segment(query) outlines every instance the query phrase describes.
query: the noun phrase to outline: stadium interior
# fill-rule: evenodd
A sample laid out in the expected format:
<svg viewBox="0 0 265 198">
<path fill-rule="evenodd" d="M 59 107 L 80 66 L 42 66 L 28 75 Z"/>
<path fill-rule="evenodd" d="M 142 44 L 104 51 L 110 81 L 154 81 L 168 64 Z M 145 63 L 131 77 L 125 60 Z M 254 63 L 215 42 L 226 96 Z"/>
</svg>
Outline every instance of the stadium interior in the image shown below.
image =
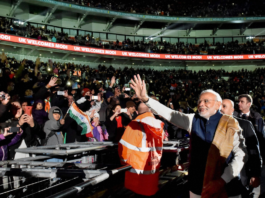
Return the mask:
<svg viewBox="0 0 265 198">
<path fill-rule="evenodd" d="M 74 0 L 0 0 L 0 58 L 8 61 L 2 64 L 7 68 L 18 69 L 23 60 L 27 60 L 28 71 L 34 70 L 35 62 L 39 58 L 41 65 L 48 68 L 51 60 L 60 67 L 66 66 L 73 68 L 90 68 L 89 81 L 98 70 L 102 76 L 105 70 L 109 73 L 104 76 L 110 82 L 111 74 L 119 75 L 119 79 L 128 72 L 128 81 L 132 78 L 136 71 L 145 75 L 144 79 L 149 82 L 148 88 L 149 94 L 156 96 L 158 101 L 170 107 L 168 97 L 171 91 L 175 91 L 177 99 L 187 102 L 187 106 L 174 101 L 175 110 L 181 109 L 185 112 L 187 107 L 196 111 L 197 97 L 204 88 L 213 88 L 224 98 L 235 99 L 238 105 L 238 94 L 250 94 L 253 98 L 253 108 L 265 119 L 265 93 L 264 89 L 265 53 L 265 1 L 259 0 L 254 1 L 244 0 L 187 0 L 183 2 L 177 0 L 153 1 Z M 56 155 L 64 160 L 64 164 L 60 165 L 56 162 L 41 164 L 32 158 L 39 155 L 40 162 L 47 159 L 40 154 L 50 152 L 48 147 L 41 147 L 38 154 L 28 148 L 22 148 L 24 153 L 33 154 L 28 160 L 18 162 L 13 159 L 8 161 L 0 161 L 0 176 L 11 176 L 24 182 L 23 177 L 27 177 L 27 173 L 20 175 L 13 175 L 11 168 L 27 168 L 28 173 L 35 178 L 17 187 L 3 188 L 9 181 L 0 182 L 0 189 L 6 189 L 0 197 L 66 197 L 72 195 L 76 197 L 139 197 L 115 184 L 124 182 L 124 175 L 119 174 L 112 176 L 122 170 L 128 170 L 127 166 L 108 166 L 113 163 L 117 164 L 116 155 L 112 154 L 117 150 L 117 145 L 110 143 L 96 145 L 81 143 L 79 144 L 69 143 L 62 147 L 53 148 Z M 164 169 L 161 171 L 160 190 L 154 197 L 189 198 L 189 191 L 187 187 L 188 138 L 174 142 L 175 136 L 165 146 L 161 164 Z M 87 168 L 88 172 L 71 172 L 70 169 L 77 169 L 77 165 L 70 164 L 76 159 L 81 159 L 87 152 L 98 158 L 98 164 L 92 167 L 91 158 L 83 166 L 78 164 L 78 169 Z M 112 178 L 101 183 L 94 179 L 99 175 L 98 170 Z M 39 175 L 30 169 L 39 166 L 43 166 L 47 173 L 38 168 Z M 172 154 L 172 148 L 185 153 Z M 57 179 L 53 175 L 52 169 L 57 170 Z M 178 165 L 170 171 L 168 166 Z M 101 76 L 97 76 L 96 80 L 101 82 Z M 35 189 L 29 186 L 38 184 Z M 167 94 L 163 95 L 163 90 L 167 90 Z M 112 156 L 105 160 L 101 160 L 107 156 Z M 22 191 L 28 187 L 28 193 Z M 176 89 L 172 84 L 179 84 Z M 92 148 L 88 152 L 85 147 Z M 86 188 L 93 183 L 93 187 Z M 42 185 L 45 187 L 42 194 Z M 83 190 L 78 191 L 81 185 Z M 63 177 L 59 182 L 58 177 Z"/>
</svg>

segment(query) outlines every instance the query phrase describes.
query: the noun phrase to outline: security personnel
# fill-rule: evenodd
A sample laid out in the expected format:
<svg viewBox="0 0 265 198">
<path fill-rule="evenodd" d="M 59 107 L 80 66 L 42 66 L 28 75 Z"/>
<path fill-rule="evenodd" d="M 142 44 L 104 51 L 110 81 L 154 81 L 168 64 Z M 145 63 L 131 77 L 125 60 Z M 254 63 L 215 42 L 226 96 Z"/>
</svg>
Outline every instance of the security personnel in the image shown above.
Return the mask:
<svg viewBox="0 0 265 198">
<path fill-rule="evenodd" d="M 242 194 L 242 198 L 249 198 L 249 194 L 252 193 L 253 189 L 254 188 L 258 187 L 260 183 L 261 165 L 262 162 L 259 150 L 259 143 L 256 135 L 255 130 L 251 122 L 247 120 L 235 117 L 234 117 L 238 122 L 242 130 L 242 134 L 245 139 L 245 142 L 247 147 L 248 155 L 248 159 L 240 173 L 240 180 L 238 177 L 234 179 L 228 184 L 227 185 L 227 189 L 231 191 L 230 194 L 233 194 L 235 196 Z M 224 99 L 222 102 L 222 106 L 221 113 L 225 114 L 230 115 L 232 116 L 234 111 L 234 102 L 228 99 Z"/>
<path fill-rule="evenodd" d="M 239 112 L 235 112 L 234 115 L 243 119 L 249 120 L 253 125 L 259 142 L 260 150 L 263 163 L 264 163 L 265 157 L 265 141 L 264 137 L 265 137 L 263 126 L 264 128 L 264 122 L 260 114 L 259 113 L 252 110 L 250 110 L 250 108 L 253 102 L 253 100 L 251 96 L 247 94 L 243 94 L 238 97 L 239 99 L 238 108 L 239 106 Z M 265 177 L 263 176 L 261 176 L 260 192 L 260 196 L 263 197 L 265 197 Z M 262 166 L 261 175 L 265 175 L 265 167 L 264 165 Z"/>
<path fill-rule="evenodd" d="M 158 183 L 160 162 L 162 154 L 163 140 L 163 123 L 159 120 L 155 119 L 154 115 L 150 112 L 148 107 L 143 103 L 141 103 L 138 108 L 139 115 L 128 125 L 119 143 L 119 155 L 122 163 L 131 165 L 132 169 L 126 172 L 125 179 L 125 187 L 129 189 L 138 194 L 148 196 L 154 195 L 158 190 Z"/>
</svg>

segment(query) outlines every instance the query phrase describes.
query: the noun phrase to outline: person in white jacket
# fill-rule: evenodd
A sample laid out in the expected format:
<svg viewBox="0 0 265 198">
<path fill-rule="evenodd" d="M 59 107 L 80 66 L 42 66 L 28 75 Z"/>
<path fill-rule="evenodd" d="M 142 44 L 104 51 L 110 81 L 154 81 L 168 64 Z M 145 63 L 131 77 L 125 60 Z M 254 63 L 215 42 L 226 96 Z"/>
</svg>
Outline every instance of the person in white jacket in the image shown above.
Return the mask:
<svg viewBox="0 0 265 198">
<path fill-rule="evenodd" d="M 238 175 L 247 159 L 246 148 L 243 136 L 237 121 L 233 117 L 221 114 L 219 110 L 222 103 L 222 99 L 219 94 L 212 90 L 206 90 L 201 93 L 198 100 L 198 114 L 185 114 L 171 109 L 165 106 L 153 99 L 148 97 L 146 90 L 145 82 L 141 80 L 140 75 L 134 76 L 134 80 L 132 80 L 131 88 L 135 90 L 136 95 L 150 108 L 159 115 L 160 115 L 170 122 L 178 127 L 188 131 L 190 133 L 191 139 L 190 145 L 191 147 L 190 154 L 189 177 L 189 182 L 190 198 L 197 198 L 204 197 L 202 198 L 233 197 L 228 195 L 225 196 L 225 185 Z M 221 146 L 219 156 L 220 154 L 219 161 L 225 162 L 219 166 L 212 166 L 212 168 L 208 168 L 208 161 L 211 161 L 208 156 L 213 146 L 215 146 L 215 137 L 222 133 L 226 134 L 230 134 L 230 144 L 227 144 L 227 139 L 222 139 L 223 142 L 219 142 Z M 224 118 L 228 120 L 232 123 L 234 128 L 222 128 L 220 131 L 219 124 L 220 119 L 222 125 Z M 221 152 L 221 150 L 229 150 L 229 156 L 224 159 Z M 212 176 L 213 176 L 211 180 L 205 183 L 211 171 Z M 218 171 L 214 172 L 210 169 L 215 169 Z M 235 198 L 241 197 L 240 195 Z"/>
</svg>

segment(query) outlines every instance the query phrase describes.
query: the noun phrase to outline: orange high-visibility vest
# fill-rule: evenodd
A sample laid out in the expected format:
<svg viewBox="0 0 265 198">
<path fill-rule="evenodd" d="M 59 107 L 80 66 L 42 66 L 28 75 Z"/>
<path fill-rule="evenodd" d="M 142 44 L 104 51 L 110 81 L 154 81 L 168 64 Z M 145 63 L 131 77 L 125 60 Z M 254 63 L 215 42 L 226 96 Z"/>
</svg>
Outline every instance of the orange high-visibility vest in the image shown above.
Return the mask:
<svg viewBox="0 0 265 198">
<path fill-rule="evenodd" d="M 73 75 L 75 76 L 79 76 L 80 78 L 81 74 L 81 71 L 77 71 L 75 70 Z"/>
<path fill-rule="evenodd" d="M 45 110 L 48 114 L 49 112 L 49 111 L 51 107 L 50 101 L 46 99 L 45 100 Z"/>
<path fill-rule="evenodd" d="M 128 125 L 119 143 L 119 155 L 122 163 L 128 164 L 132 166 L 132 169 L 126 172 L 125 177 L 125 187 L 129 189 L 138 194 L 149 196 L 154 195 L 158 190 L 159 169 L 160 165 L 160 161 L 162 156 L 163 142 L 163 129 L 164 123 L 159 120 L 155 119 L 152 113 L 148 112 L 139 116 Z"/>
</svg>

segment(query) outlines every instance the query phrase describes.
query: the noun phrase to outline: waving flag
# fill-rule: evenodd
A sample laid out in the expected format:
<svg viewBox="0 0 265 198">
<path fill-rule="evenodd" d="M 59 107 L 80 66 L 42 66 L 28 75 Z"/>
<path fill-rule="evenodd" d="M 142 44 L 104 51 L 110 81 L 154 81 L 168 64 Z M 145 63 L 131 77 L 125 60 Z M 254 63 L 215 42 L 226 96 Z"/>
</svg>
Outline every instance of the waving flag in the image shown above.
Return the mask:
<svg viewBox="0 0 265 198">
<path fill-rule="evenodd" d="M 93 133 L 92 130 L 94 129 L 91 124 L 90 121 L 89 117 L 82 111 L 79 109 L 75 103 L 73 103 L 70 108 L 69 111 L 69 113 L 70 117 L 76 121 L 78 125 L 80 125 L 83 129 L 81 133 L 81 135 L 87 134 L 87 137 L 93 137 Z"/>
</svg>

